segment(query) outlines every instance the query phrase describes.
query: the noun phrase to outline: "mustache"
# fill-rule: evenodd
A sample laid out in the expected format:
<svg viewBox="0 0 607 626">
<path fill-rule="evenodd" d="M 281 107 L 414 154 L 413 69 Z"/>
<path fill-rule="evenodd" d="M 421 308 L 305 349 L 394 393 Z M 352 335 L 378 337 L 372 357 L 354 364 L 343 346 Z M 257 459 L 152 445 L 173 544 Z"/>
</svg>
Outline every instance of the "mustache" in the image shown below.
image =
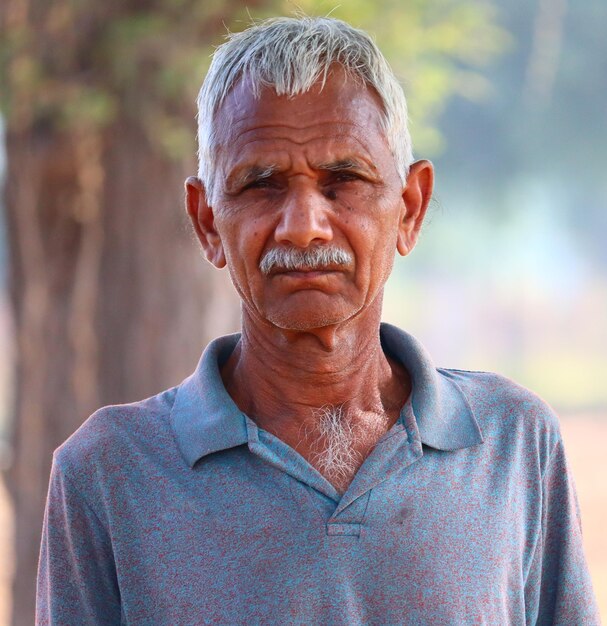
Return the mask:
<svg viewBox="0 0 607 626">
<path fill-rule="evenodd" d="M 274 248 L 265 253 L 259 264 L 260 270 L 264 275 L 268 275 L 275 270 L 289 271 L 306 270 L 311 271 L 350 264 L 353 260 L 352 254 L 338 247 L 328 246 L 318 246 L 311 248 L 302 249 L 292 248 Z"/>
</svg>

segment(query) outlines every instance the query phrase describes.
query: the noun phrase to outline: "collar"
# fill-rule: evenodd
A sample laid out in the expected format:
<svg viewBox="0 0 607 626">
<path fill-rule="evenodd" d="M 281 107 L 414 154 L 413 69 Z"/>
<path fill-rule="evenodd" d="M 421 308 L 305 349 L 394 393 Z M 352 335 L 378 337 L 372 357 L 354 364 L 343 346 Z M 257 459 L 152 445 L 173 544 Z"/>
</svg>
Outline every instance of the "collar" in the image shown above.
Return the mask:
<svg viewBox="0 0 607 626">
<path fill-rule="evenodd" d="M 239 341 L 240 333 L 217 338 L 206 347 L 194 373 L 179 385 L 171 412 L 171 422 L 180 451 L 190 467 L 206 455 L 248 443 L 247 417 L 241 412 L 225 389 L 220 373 L 220 367 L 227 359 Z M 457 384 L 448 376 L 448 372 L 436 369 L 430 357 L 421 344 L 409 334 L 389 324 L 381 324 L 380 333 L 382 347 L 386 353 L 404 366 L 411 377 L 412 387 L 411 404 L 422 444 L 447 451 L 469 447 L 483 442 L 482 433 L 465 396 Z"/>
<path fill-rule="evenodd" d="M 441 450 L 449 451 L 470 447 L 483 442 L 482 433 L 466 397 L 459 386 L 449 375 L 448 370 L 437 369 L 423 345 L 411 335 L 394 326 L 381 323 L 380 336 L 384 352 L 402 364 L 410 375 L 412 388 L 411 403 L 421 441 L 425 445 Z"/>
</svg>

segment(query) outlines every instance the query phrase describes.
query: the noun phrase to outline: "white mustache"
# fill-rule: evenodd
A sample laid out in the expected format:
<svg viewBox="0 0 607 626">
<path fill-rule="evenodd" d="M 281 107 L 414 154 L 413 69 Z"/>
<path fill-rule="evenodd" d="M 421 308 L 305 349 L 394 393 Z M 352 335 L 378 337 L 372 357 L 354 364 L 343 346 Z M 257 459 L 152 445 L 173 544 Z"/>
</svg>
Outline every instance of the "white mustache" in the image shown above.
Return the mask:
<svg viewBox="0 0 607 626">
<path fill-rule="evenodd" d="M 276 269 L 287 271 L 307 270 L 311 271 L 350 264 L 353 260 L 352 254 L 340 248 L 324 246 L 317 246 L 312 248 L 301 249 L 291 248 L 277 248 L 269 250 L 262 258 L 259 265 L 261 272 L 266 276 Z"/>
</svg>

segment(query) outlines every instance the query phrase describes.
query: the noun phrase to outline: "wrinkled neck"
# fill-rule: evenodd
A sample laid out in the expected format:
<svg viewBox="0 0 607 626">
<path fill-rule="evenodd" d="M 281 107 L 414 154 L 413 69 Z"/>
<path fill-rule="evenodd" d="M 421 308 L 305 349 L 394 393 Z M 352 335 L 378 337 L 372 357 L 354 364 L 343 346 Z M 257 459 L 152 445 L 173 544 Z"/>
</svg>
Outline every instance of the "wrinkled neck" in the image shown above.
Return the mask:
<svg viewBox="0 0 607 626">
<path fill-rule="evenodd" d="M 409 392 L 408 375 L 402 367 L 387 358 L 381 347 L 379 331 L 380 320 L 378 315 L 374 318 L 341 324 L 339 328 L 323 329 L 322 333 L 312 332 L 295 332 L 254 324 L 244 315 L 241 341 L 221 371 L 226 387 L 238 406 L 261 426 L 275 432 L 288 432 L 304 425 L 313 426 L 318 420 L 319 411 L 325 407 L 342 408 L 353 422 L 369 420 L 375 414 L 380 418 L 402 406 Z"/>
</svg>

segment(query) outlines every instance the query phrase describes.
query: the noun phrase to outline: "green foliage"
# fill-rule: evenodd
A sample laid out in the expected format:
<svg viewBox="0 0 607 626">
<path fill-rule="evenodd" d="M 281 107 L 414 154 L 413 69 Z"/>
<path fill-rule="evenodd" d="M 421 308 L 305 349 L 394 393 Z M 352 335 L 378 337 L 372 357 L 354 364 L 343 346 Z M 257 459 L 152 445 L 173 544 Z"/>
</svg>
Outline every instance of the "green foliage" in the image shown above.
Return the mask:
<svg viewBox="0 0 607 626">
<path fill-rule="evenodd" d="M 333 9 L 336 3 L 323 0 L 305 0 L 297 3 L 305 13 L 316 15 L 331 14 L 371 33 L 388 59 L 404 87 L 408 99 L 413 140 L 418 151 L 428 156 L 436 155 L 443 150 L 443 138 L 438 129 L 438 120 L 448 101 L 456 94 L 482 100 L 490 91 L 490 84 L 482 72 L 498 55 L 508 48 L 510 41 L 508 34 L 497 24 L 496 8 L 491 2 L 480 0 L 431 0 L 384 0 L 375 4 L 364 0 L 351 0 Z M 282 9 L 286 13 L 291 3 L 285 2 Z"/>
<path fill-rule="evenodd" d="M 60 123 L 63 128 L 82 126 L 103 127 L 109 124 L 115 117 L 118 105 L 115 97 L 97 87 L 91 87 L 76 85 L 70 89 L 66 89 L 62 96 L 61 106 L 59 107 Z"/>
<path fill-rule="evenodd" d="M 38 125 L 63 131 L 82 124 L 101 130 L 121 116 L 143 125 L 152 145 L 173 159 L 193 152 L 194 98 L 207 68 L 213 44 L 219 43 L 227 28 L 238 30 L 245 28 L 251 20 L 279 14 L 293 14 L 294 4 L 269 0 L 245 3 L 223 1 L 165 0 L 143 3 L 133 0 L 98 3 L 91 0 L 57 0 L 50 4 L 38 0 L 34 17 L 15 21 L 5 7 L 0 55 L 8 71 L 0 86 L 3 95 L 1 103 L 10 127 L 32 127 Z M 336 8 L 331 14 L 373 33 L 407 88 L 415 142 L 424 153 L 436 153 L 443 144 L 436 122 L 447 101 L 458 92 L 481 98 L 488 90 L 487 82 L 479 70 L 502 50 L 508 41 L 503 31 L 496 26 L 494 10 L 489 2 L 481 0 L 385 0 L 379 3 L 355 0 Z M 298 7 L 307 14 L 328 14 L 334 4 L 317 0 L 302 0 Z"/>
</svg>

